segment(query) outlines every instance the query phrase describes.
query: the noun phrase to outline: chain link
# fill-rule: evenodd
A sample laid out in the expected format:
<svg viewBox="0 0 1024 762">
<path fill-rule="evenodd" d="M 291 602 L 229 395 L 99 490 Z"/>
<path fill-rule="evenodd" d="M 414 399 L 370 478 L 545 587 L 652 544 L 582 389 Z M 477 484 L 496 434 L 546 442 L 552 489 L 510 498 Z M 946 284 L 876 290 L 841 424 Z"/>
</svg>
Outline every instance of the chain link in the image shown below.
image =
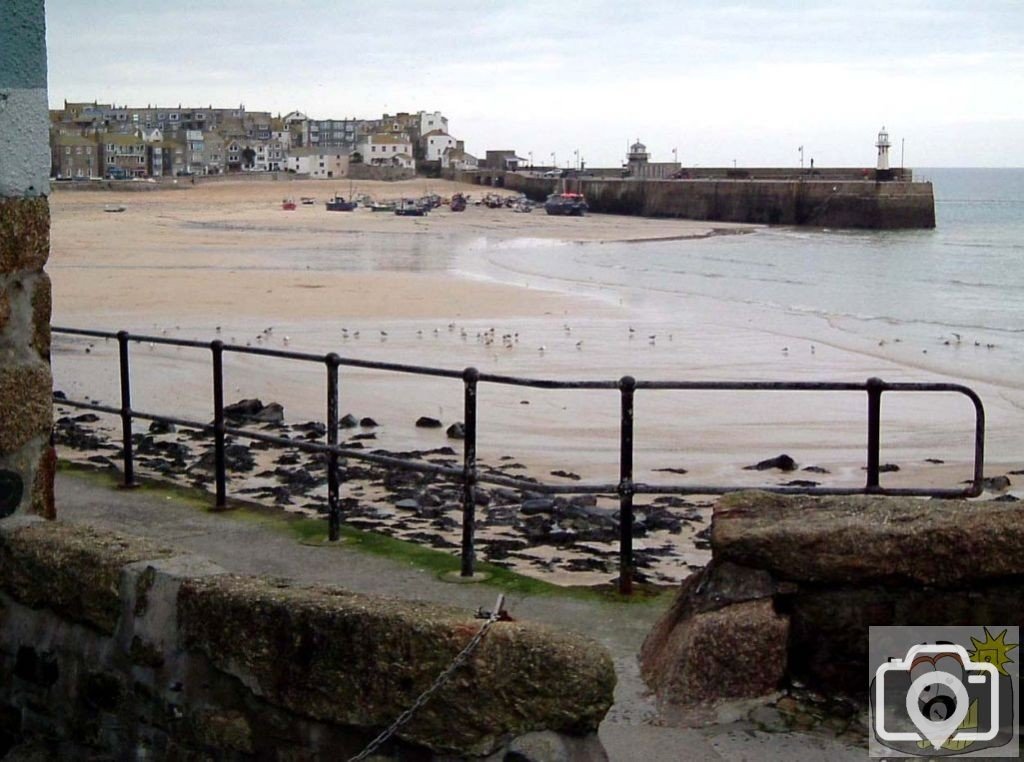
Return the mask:
<svg viewBox="0 0 1024 762">
<path fill-rule="evenodd" d="M 438 676 L 430 687 L 420 695 L 412 705 L 395 719 L 390 726 L 376 737 L 357 755 L 350 758 L 347 762 L 360 762 L 366 759 L 395 734 L 399 728 L 411 719 L 415 712 L 427 703 L 434 694 L 450 680 L 453 675 L 467 660 L 483 639 L 490 628 L 499 620 L 503 613 L 504 595 L 499 597 L 495 610 L 488 613 L 487 619 L 470 641 L 453 660 L 449 666 Z"/>
</svg>

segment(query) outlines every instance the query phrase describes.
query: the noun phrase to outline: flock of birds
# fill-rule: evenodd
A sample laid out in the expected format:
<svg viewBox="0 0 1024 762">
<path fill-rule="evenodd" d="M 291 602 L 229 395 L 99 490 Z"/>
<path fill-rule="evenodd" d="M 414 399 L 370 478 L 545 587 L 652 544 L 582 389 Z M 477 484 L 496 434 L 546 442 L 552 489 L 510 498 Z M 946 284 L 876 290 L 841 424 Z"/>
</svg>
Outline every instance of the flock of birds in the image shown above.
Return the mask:
<svg viewBox="0 0 1024 762">
<path fill-rule="evenodd" d="M 454 322 L 448 322 L 447 333 L 456 334 L 464 341 L 474 338 L 475 342 L 485 347 L 500 346 L 508 350 L 514 349 L 520 345 L 520 332 L 498 333 L 494 327 L 472 331 Z M 276 336 L 273 325 L 261 330 L 253 339 L 245 339 L 245 346 L 268 346 Z M 947 336 L 940 337 L 943 346 L 959 347 L 967 344 L 960 333 L 952 332 Z M 340 330 L 340 337 L 344 342 L 359 340 L 362 335 L 361 330 L 344 326 Z M 437 339 L 442 333 L 442 328 L 435 327 L 428 331 L 417 329 L 414 335 L 417 340 L 422 340 L 430 333 Z M 991 350 L 997 348 L 997 344 L 973 340 L 973 347 Z M 374 332 L 380 342 L 386 342 L 390 336 L 387 330 L 379 329 Z M 890 343 L 898 344 L 903 341 L 899 338 L 879 339 L 878 347 L 884 347 Z M 627 337 L 631 341 L 642 335 L 632 326 L 628 326 Z M 656 346 L 660 334 L 646 334 L 647 343 L 651 346 Z M 563 335 L 567 338 L 573 338 L 573 328 L 567 323 L 563 323 Z M 280 341 L 283 346 L 289 346 L 291 338 L 288 334 L 281 334 Z M 581 337 L 572 344 L 576 350 L 583 351 L 584 341 Z M 539 344 L 536 349 L 542 356 L 548 349 L 548 344 Z M 789 356 L 790 350 L 788 346 L 782 346 L 781 350 L 782 356 Z M 89 353 L 95 346 L 95 342 L 88 342 L 84 352 Z M 675 338 L 672 332 L 660 336 L 670 342 Z M 171 333 L 167 326 L 160 329 L 162 337 Z M 219 324 L 214 330 L 219 337 L 224 330 Z M 238 345 L 237 336 L 231 336 L 228 343 Z M 816 346 L 812 343 L 808 346 L 812 355 L 816 354 Z M 154 342 L 146 342 L 150 350 L 155 348 Z M 180 332 L 182 326 L 176 325 L 173 330 Z M 922 353 L 927 354 L 929 349 L 922 349 Z"/>
</svg>

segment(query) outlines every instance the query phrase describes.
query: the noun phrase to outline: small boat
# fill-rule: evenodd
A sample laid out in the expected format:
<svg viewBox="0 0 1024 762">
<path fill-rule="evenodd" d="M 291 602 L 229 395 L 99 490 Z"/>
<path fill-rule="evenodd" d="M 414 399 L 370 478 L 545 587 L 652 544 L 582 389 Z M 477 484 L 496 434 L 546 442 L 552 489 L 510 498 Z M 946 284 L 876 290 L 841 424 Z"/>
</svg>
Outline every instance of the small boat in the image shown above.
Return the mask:
<svg viewBox="0 0 1024 762">
<path fill-rule="evenodd" d="M 290 211 L 294 211 L 296 208 L 296 204 L 293 198 L 284 198 L 281 206 L 282 210 Z"/>
<path fill-rule="evenodd" d="M 327 211 L 352 211 L 357 208 L 358 204 L 354 201 L 347 201 L 341 196 L 336 195 L 325 203 Z"/>
<path fill-rule="evenodd" d="M 372 212 L 394 212 L 396 208 L 395 202 L 381 202 L 379 203 L 372 203 L 369 205 Z"/>
<path fill-rule="evenodd" d="M 423 216 L 428 212 L 417 200 L 411 199 L 402 199 L 396 206 L 394 212 L 398 216 Z"/>
<path fill-rule="evenodd" d="M 512 211 L 518 213 L 531 213 L 533 209 L 533 205 L 529 200 L 523 199 L 517 199 L 512 205 Z"/>
<path fill-rule="evenodd" d="M 547 197 L 545 204 L 545 211 L 550 215 L 583 216 L 588 209 L 584 196 L 577 193 L 553 193 Z"/>
<path fill-rule="evenodd" d="M 501 208 L 504 206 L 504 200 L 500 194 L 488 193 L 483 197 L 483 204 L 487 207 L 492 209 Z"/>
<path fill-rule="evenodd" d="M 317 200 L 313 197 L 300 197 L 300 201 L 302 205 L 314 205 Z"/>
<path fill-rule="evenodd" d="M 450 210 L 453 212 L 461 212 L 465 210 L 467 205 L 467 201 L 464 195 L 460 193 L 456 193 L 451 199 L 450 204 Z"/>
<path fill-rule="evenodd" d="M 126 207 L 122 205 L 115 205 L 109 204 L 104 206 L 104 212 L 111 213 L 120 213 L 125 211 Z"/>
</svg>

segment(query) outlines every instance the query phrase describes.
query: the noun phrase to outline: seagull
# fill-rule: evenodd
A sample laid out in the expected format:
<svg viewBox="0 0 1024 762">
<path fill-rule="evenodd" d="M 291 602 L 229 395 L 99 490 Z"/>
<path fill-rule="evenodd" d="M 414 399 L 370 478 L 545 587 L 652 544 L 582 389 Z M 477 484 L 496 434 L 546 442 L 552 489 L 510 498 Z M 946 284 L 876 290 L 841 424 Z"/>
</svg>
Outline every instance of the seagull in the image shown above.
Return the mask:
<svg viewBox="0 0 1024 762">
<path fill-rule="evenodd" d="M 540 345 L 538 349 L 539 352 L 542 353 L 546 350 L 546 346 L 544 345 Z"/>
<path fill-rule="evenodd" d="M 583 349 L 582 348 L 583 342 L 584 341 L 580 340 L 576 342 L 575 346 L 577 350 Z"/>
</svg>

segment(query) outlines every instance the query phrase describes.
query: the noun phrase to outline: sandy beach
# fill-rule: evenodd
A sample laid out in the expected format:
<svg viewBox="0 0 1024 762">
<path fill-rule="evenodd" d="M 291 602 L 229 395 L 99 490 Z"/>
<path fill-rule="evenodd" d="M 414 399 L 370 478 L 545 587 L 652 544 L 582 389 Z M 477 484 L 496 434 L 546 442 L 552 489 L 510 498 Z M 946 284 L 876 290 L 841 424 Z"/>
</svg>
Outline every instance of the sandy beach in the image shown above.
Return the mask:
<svg viewBox="0 0 1024 762">
<path fill-rule="evenodd" d="M 461 214 L 442 208 L 421 219 L 361 210 L 327 214 L 322 203 L 336 191 L 348 196 L 348 183 L 300 182 L 220 182 L 144 192 L 55 192 L 52 198 L 52 252 L 48 268 L 54 284 L 54 324 L 321 352 L 335 351 L 346 357 L 480 370 L 527 377 L 616 379 L 627 372 L 648 379 L 772 379 L 784 370 L 787 380 L 947 380 L 870 347 L 852 348 L 805 320 L 772 321 L 755 311 L 687 298 L 657 317 L 640 296 L 586 281 L 555 283 L 516 273 L 520 251 L 560 258 L 574 253 L 565 243 L 691 239 L 751 233 L 756 227 L 604 215 L 570 218 L 471 206 Z M 865 401 L 862 395 L 649 392 L 637 396 L 636 478 L 653 483 L 781 484 L 798 478 L 837 487 L 863 485 Z M 617 479 L 619 410 L 617 392 L 566 393 L 487 385 L 480 392 L 480 455 L 489 464 L 511 457 L 533 477 L 559 482 L 550 472 L 560 470 L 603 483 Z M 962 399 L 916 397 L 886 400 L 882 459 L 900 469 L 884 475 L 884 485 L 953 487 L 970 476 L 972 418 Z M 342 411 L 377 419 L 376 445 L 392 450 L 438 447 L 449 443 L 441 433 L 412 426 L 420 415 L 436 416 L 445 426 L 462 419 L 461 383 L 342 368 Z M 209 353 L 140 344 L 134 351 L 136 408 L 209 417 Z M 289 422 L 323 419 L 323 370 L 248 357 L 228 357 L 226 383 L 230 400 L 251 396 L 283 403 Z M 110 345 L 55 337 L 53 361 L 57 386 L 77 398 L 116 399 L 116 354 Z M 1016 393 L 999 389 L 988 395 L 991 474 L 1017 468 Z M 354 190 L 379 199 L 461 191 L 478 198 L 489 189 L 418 179 L 404 183 L 358 183 Z M 808 472 L 748 471 L 742 467 L 786 451 Z M 677 578 L 694 562 L 691 532 L 679 546 Z M 282 212 L 279 202 L 284 197 L 316 196 L 317 204 Z M 126 206 L 121 214 L 103 212 L 108 203 Z"/>
</svg>

